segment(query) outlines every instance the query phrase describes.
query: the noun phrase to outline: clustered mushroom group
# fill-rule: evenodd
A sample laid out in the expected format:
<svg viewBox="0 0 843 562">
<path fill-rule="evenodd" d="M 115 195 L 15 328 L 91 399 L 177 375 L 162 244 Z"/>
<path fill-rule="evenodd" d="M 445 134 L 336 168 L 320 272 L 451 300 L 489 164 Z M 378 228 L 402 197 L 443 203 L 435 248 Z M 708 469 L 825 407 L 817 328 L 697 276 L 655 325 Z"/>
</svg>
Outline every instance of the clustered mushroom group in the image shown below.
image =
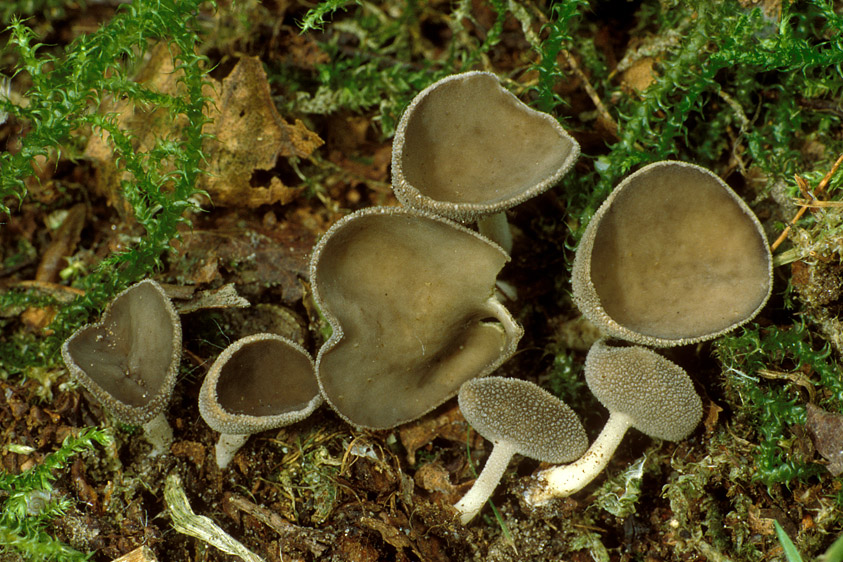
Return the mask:
<svg viewBox="0 0 843 562">
<path fill-rule="evenodd" d="M 686 371 L 652 349 L 709 341 L 753 318 L 767 302 L 772 286 L 772 257 L 761 225 L 747 205 L 718 177 L 697 165 L 672 161 L 652 163 L 627 177 L 613 192 L 590 221 L 575 256 L 572 277 L 574 302 L 603 335 L 586 356 L 585 379 L 592 393 L 610 412 L 606 426 L 590 447 L 580 420 L 568 406 L 533 383 L 490 375 L 513 354 L 524 331 L 495 295 L 496 277 L 509 259 L 512 243 L 504 211 L 552 187 L 572 167 L 580 147 L 553 117 L 525 106 L 489 72 L 467 72 L 442 79 L 421 92 L 406 110 L 394 138 L 392 168 L 393 190 L 403 206 L 366 208 L 344 217 L 325 234 L 311 254 L 310 275 L 314 300 L 333 331 L 314 359 L 300 345 L 275 334 L 257 334 L 234 342 L 218 356 L 203 382 L 198 403 L 202 417 L 220 436 L 216 452 L 219 467 L 224 469 L 250 434 L 302 421 L 324 401 L 345 420 L 359 428 L 388 429 L 418 418 L 457 394 L 465 419 L 494 446 L 480 477 L 456 507 L 465 525 L 481 510 L 515 453 L 556 465 L 537 473 L 523 498 L 533 506 L 579 491 L 601 472 L 630 426 L 658 439 L 677 441 L 686 438 L 699 424 L 703 406 Z M 122 422 L 143 425 L 156 455 L 167 451 L 173 436 L 162 413 L 174 385 L 181 352 L 181 323 L 173 306 L 157 283 L 146 279 L 117 296 L 97 324 L 81 328 L 64 343 L 62 354 L 72 376 Z"/>
</svg>

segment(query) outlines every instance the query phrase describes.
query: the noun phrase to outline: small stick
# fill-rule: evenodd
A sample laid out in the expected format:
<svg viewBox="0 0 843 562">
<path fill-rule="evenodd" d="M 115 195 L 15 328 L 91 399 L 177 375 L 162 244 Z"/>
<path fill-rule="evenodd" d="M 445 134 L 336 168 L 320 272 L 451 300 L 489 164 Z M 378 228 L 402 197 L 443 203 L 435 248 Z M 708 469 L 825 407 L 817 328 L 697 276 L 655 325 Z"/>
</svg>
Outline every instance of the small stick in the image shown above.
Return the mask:
<svg viewBox="0 0 843 562">
<path fill-rule="evenodd" d="M 800 190 L 805 197 L 810 199 L 811 204 L 801 204 L 799 209 L 794 217 L 788 224 L 780 235 L 771 245 L 771 250 L 774 251 L 782 244 L 795 224 L 805 213 L 810 207 L 815 207 L 832 206 L 830 205 L 822 205 L 818 198 L 808 190 L 807 182 L 800 176 L 796 175 L 795 179 Z M 843 154 L 841 154 L 835 162 L 830 170 L 820 182 L 817 187 L 817 193 L 822 194 L 843 161 Z"/>
</svg>

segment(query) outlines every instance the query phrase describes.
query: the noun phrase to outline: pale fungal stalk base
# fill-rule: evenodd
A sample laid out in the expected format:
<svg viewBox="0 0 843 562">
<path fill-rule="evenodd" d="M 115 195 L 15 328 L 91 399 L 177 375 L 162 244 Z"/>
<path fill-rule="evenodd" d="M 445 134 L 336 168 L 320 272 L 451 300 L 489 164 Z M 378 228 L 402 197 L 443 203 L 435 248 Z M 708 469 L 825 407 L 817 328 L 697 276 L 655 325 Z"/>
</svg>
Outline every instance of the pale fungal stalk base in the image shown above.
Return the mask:
<svg viewBox="0 0 843 562">
<path fill-rule="evenodd" d="M 492 214 L 481 217 L 477 220 L 477 225 L 479 233 L 499 245 L 507 254 L 511 254 L 513 245 L 513 241 L 511 229 L 505 211 Z"/>
<path fill-rule="evenodd" d="M 488 306 L 490 314 L 501 323 L 506 337 L 506 344 L 507 348 L 516 345 L 523 335 L 523 329 L 514 319 L 506 308 L 496 297 L 492 296 L 485 304 Z"/>
<path fill-rule="evenodd" d="M 234 457 L 237 452 L 246 442 L 249 438 L 251 434 L 231 434 L 221 433 L 215 448 L 215 452 L 217 464 L 220 469 L 224 470 Z"/>
<path fill-rule="evenodd" d="M 581 458 L 570 464 L 557 466 L 541 471 L 536 477 L 536 482 L 524 494 L 524 499 L 527 504 L 533 506 L 539 506 L 546 503 L 555 498 L 562 498 L 567 497 L 580 490 L 593 480 L 607 465 L 631 424 L 631 418 L 623 413 L 612 412 L 600 434 Z"/>
<path fill-rule="evenodd" d="M 467 524 L 477 515 L 496 488 L 512 457 L 516 452 L 516 447 L 505 441 L 494 443 L 493 448 L 480 474 L 471 488 L 455 506 L 460 513 L 460 520 L 463 525 Z"/>
<path fill-rule="evenodd" d="M 155 456 L 168 453 L 173 442 L 173 431 L 162 411 L 149 421 L 142 425 L 145 439 L 153 446 L 149 456 Z"/>
</svg>

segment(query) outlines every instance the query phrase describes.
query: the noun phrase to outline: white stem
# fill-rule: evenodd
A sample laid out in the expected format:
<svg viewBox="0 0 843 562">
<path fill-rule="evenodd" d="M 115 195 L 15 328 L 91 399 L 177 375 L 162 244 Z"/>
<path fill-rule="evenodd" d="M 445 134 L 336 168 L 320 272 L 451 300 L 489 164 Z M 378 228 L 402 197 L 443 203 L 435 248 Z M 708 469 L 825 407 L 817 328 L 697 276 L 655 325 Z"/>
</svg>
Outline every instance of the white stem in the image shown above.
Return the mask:
<svg viewBox="0 0 843 562">
<path fill-rule="evenodd" d="M 149 456 L 155 456 L 168 453 L 173 441 L 173 433 L 172 429 L 162 411 L 149 421 L 142 425 L 145 439 L 153 446 Z"/>
<path fill-rule="evenodd" d="M 479 232 L 499 245 L 507 254 L 511 254 L 513 243 L 511 230 L 505 212 L 500 212 L 493 214 L 484 216 L 478 219 L 477 223 Z"/>
<path fill-rule="evenodd" d="M 471 488 L 455 506 L 461 514 L 460 519 L 464 526 L 473 519 L 482 508 L 497 486 L 512 457 L 517 451 L 511 443 L 503 441 L 494 444 L 493 448 L 480 474 Z"/>
<path fill-rule="evenodd" d="M 234 457 L 236 453 L 246 442 L 250 436 L 249 434 L 228 434 L 222 433 L 219 438 L 215 448 L 217 465 L 221 470 L 225 469 Z"/>
<path fill-rule="evenodd" d="M 583 456 L 574 463 L 552 467 L 542 471 L 537 475 L 535 484 L 524 493 L 524 498 L 528 505 L 537 506 L 543 504 L 554 498 L 561 498 L 566 497 L 580 490 L 593 480 L 606 466 L 631 424 L 631 418 L 623 413 L 611 412 L 606 424 L 600 434 Z"/>
<path fill-rule="evenodd" d="M 504 329 L 505 335 L 507 339 L 506 348 L 510 347 L 514 342 L 518 342 L 524 334 L 523 328 L 515 321 L 511 314 L 505 306 L 493 296 L 485 302 L 491 314 L 500 322 Z"/>
</svg>

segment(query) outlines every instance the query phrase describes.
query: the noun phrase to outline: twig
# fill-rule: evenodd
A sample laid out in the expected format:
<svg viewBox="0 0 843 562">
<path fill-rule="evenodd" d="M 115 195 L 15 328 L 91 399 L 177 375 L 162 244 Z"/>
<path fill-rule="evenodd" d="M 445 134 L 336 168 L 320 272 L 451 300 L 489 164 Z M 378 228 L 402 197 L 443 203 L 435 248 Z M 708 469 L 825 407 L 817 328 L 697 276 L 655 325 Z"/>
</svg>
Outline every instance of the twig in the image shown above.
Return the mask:
<svg viewBox="0 0 843 562">
<path fill-rule="evenodd" d="M 800 176 L 796 175 L 795 180 L 801 192 L 812 204 L 801 204 L 799 209 L 794 217 L 788 224 L 783 231 L 770 247 L 773 252 L 782 244 L 796 223 L 805 213 L 809 208 L 813 207 L 832 206 L 830 205 L 821 205 L 818 197 L 823 195 L 827 186 L 843 161 L 843 154 L 841 154 L 835 162 L 830 170 L 820 182 L 817 187 L 816 194 L 810 192 L 806 180 Z"/>
<path fill-rule="evenodd" d="M 307 528 L 296 525 L 286 520 L 276 513 L 264 507 L 256 505 L 244 497 L 233 493 L 228 499 L 232 506 L 254 517 L 268 526 L 285 540 L 301 544 L 318 559 L 327 550 L 330 539 L 327 534 L 320 530 Z"/>
<path fill-rule="evenodd" d="M 240 558 L 247 562 L 265 562 L 262 558 L 249 550 L 241 543 L 229 535 L 208 517 L 195 514 L 190 506 L 182 485 L 181 479 L 176 473 L 171 473 L 165 481 L 164 498 L 174 528 L 177 532 L 195 537 L 229 554 Z"/>
</svg>

